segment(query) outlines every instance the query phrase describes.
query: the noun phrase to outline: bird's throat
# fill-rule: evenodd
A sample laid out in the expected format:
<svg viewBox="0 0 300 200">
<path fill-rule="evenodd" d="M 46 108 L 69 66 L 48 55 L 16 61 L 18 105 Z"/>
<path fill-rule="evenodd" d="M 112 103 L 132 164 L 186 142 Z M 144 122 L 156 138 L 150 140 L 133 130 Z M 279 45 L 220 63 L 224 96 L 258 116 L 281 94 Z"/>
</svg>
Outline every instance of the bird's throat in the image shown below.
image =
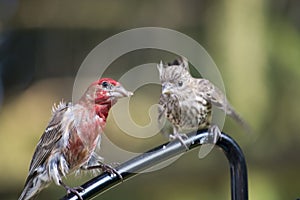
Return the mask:
<svg viewBox="0 0 300 200">
<path fill-rule="evenodd" d="M 98 116 L 99 116 L 105 123 L 108 116 L 109 111 L 111 107 L 111 104 L 100 104 L 102 105 L 95 104 L 95 111 Z"/>
</svg>

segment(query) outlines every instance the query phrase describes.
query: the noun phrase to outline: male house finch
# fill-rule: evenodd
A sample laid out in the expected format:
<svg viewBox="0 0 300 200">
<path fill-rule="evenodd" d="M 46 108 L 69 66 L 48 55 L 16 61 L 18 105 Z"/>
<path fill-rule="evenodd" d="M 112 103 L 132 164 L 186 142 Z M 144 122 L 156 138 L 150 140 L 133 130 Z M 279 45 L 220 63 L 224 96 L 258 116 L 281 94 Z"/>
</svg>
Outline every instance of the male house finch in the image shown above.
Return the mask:
<svg viewBox="0 0 300 200">
<path fill-rule="evenodd" d="M 70 173 L 80 169 L 91 169 L 100 168 L 103 170 L 107 170 L 112 173 L 117 173 L 112 167 L 101 162 L 100 158 L 95 151 L 96 147 L 100 145 L 101 139 L 101 135 L 105 126 L 109 110 L 115 104 L 119 98 L 131 96 L 133 94 L 122 87 L 121 83 L 109 78 L 103 78 L 92 83 L 88 88 L 84 94 L 76 104 L 62 102 L 57 106 L 53 106 L 52 111 L 52 118 L 45 131 L 39 140 L 30 165 L 29 172 L 24 188 L 19 200 L 24 200 L 33 199 L 41 190 L 49 185 L 53 181 L 58 185 L 64 186 L 68 193 L 73 193 L 77 195 L 79 199 L 82 199 L 77 190 L 81 188 L 71 188 L 63 183 L 62 178 Z"/>
<path fill-rule="evenodd" d="M 208 80 L 199 78 L 197 79 L 192 77 L 189 72 L 188 62 L 186 58 L 181 58 L 164 66 L 161 60 L 157 67 L 159 71 L 160 79 L 162 86 L 162 93 L 159 102 L 159 122 L 164 115 L 173 125 L 173 132 L 170 136 L 170 139 L 178 138 L 183 145 L 188 149 L 183 140 L 187 136 L 184 134 L 179 134 L 179 130 L 197 129 L 208 128 L 208 131 L 213 140 L 212 143 L 216 143 L 219 136 L 220 136 L 221 132 L 217 125 L 211 125 L 212 105 L 213 105 L 222 110 L 248 130 L 250 130 L 248 126 L 245 122 L 235 111 L 228 101 L 223 93 Z"/>
</svg>

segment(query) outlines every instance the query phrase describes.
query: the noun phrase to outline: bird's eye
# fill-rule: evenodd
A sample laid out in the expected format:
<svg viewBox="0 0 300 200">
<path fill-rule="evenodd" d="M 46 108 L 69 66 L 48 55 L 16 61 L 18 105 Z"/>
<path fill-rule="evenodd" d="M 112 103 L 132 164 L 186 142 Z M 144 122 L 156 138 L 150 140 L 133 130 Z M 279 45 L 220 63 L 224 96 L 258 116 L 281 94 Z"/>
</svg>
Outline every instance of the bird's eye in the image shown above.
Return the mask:
<svg viewBox="0 0 300 200">
<path fill-rule="evenodd" d="M 178 87 L 179 85 L 181 87 L 183 84 L 182 80 L 181 82 L 180 80 L 178 83 Z"/>
<path fill-rule="evenodd" d="M 103 82 L 102 83 L 102 87 L 107 88 L 109 84 L 107 84 L 109 83 L 105 81 Z"/>
</svg>

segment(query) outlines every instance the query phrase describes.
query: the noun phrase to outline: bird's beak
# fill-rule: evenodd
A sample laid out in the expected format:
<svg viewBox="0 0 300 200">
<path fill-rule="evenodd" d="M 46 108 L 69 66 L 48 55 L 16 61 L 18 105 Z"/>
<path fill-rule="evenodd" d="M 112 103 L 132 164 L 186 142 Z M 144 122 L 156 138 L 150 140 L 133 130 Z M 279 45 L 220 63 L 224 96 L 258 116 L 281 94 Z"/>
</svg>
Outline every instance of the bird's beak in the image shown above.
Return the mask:
<svg viewBox="0 0 300 200">
<path fill-rule="evenodd" d="M 117 98 L 128 97 L 133 95 L 133 92 L 131 92 L 127 90 L 121 85 L 117 85 L 116 88 L 115 86 L 111 92 L 111 96 Z"/>
<path fill-rule="evenodd" d="M 162 94 L 170 95 L 172 93 L 170 89 L 171 88 L 166 85 L 162 85 Z"/>
</svg>

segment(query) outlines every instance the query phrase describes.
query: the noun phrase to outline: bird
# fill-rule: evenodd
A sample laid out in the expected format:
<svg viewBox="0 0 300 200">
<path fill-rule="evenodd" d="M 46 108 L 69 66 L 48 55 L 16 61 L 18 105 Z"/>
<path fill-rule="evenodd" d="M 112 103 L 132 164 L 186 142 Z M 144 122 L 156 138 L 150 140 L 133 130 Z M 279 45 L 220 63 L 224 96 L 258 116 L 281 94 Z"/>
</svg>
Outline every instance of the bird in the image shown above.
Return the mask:
<svg viewBox="0 0 300 200">
<path fill-rule="evenodd" d="M 196 78 L 192 77 L 189 70 L 188 61 L 185 57 L 180 57 L 171 63 L 165 64 L 161 61 L 157 66 L 162 87 L 162 91 L 158 103 L 158 120 L 161 124 L 163 118 L 167 118 L 172 125 L 173 129 L 173 133 L 169 133 L 169 139 L 173 140 L 177 138 L 187 150 L 189 149 L 184 140 L 188 137 L 183 133 L 178 132 L 188 130 L 208 129 L 209 137 L 207 139 L 208 143 L 215 144 L 220 136 L 221 132 L 218 126 L 212 123 L 212 107 L 213 105 L 225 112 L 225 114 L 231 117 L 249 132 L 252 132 L 249 126 L 246 122 L 235 110 L 228 101 L 225 95 L 213 83 L 206 79 L 202 78 Z"/>
<path fill-rule="evenodd" d="M 36 147 L 30 164 L 28 176 L 26 180 L 24 188 L 18 200 L 28 200 L 35 199 L 38 193 L 52 182 L 65 188 L 68 193 L 74 193 L 79 199 L 83 199 L 78 192 L 84 190 L 80 187 L 73 187 L 68 186 L 63 182 L 62 178 L 73 172 L 98 168 L 98 169 L 119 175 L 115 169 L 109 165 L 103 163 L 101 157 L 97 155 L 95 150 L 100 148 L 101 136 L 105 127 L 110 108 L 116 103 L 118 99 L 131 96 L 133 93 L 127 90 L 118 82 L 110 78 L 102 78 L 93 82 L 88 88 L 81 98 L 75 103 L 61 101 L 59 104 L 52 107 L 52 117 L 47 127 L 41 137 Z"/>
</svg>

